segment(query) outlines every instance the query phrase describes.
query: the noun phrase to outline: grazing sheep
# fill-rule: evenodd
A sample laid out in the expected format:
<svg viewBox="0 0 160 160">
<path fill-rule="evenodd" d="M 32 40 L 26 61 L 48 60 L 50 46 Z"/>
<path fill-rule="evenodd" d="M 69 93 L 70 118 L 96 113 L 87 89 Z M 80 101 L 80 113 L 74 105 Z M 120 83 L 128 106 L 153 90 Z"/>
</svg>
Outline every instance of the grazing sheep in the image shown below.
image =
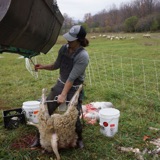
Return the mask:
<svg viewBox="0 0 160 160">
<path fill-rule="evenodd" d="M 117 40 L 121 39 L 117 36 L 117 37 L 114 38 Z"/>
<path fill-rule="evenodd" d="M 108 39 L 109 39 L 112 37 L 110 36 L 105 37 Z"/>
<path fill-rule="evenodd" d="M 127 38 L 124 36 L 120 36 L 119 39 L 122 40 Z"/>
<path fill-rule="evenodd" d="M 57 160 L 60 160 L 60 156 L 58 150 L 58 149 L 63 148 L 76 147 L 76 143 L 78 138 L 76 131 L 75 133 L 77 119 L 78 115 L 78 111 L 76 107 L 76 106 L 78 102 L 79 94 L 82 89 L 82 85 L 81 84 L 79 88 L 76 92 L 69 103 L 67 111 L 63 114 L 54 114 L 50 116 L 49 116 L 47 108 L 45 92 L 43 88 L 42 93 L 42 101 L 40 105 L 40 110 L 38 116 L 39 123 L 37 124 L 31 123 L 33 122 L 28 122 L 29 125 L 33 125 L 37 127 L 39 131 L 40 135 L 40 141 L 42 148 L 49 152 L 54 151 L 55 154 L 57 158 Z"/>
<path fill-rule="evenodd" d="M 96 39 L 96 36 L 92 36 L 89 38 L 93 39 Z"/>
<path fill-rule="evenodd" d="M 151 35 L 149 34 L 145 34 L 144 33 L 143 38 L 151 38 Z"/>
<path fill-rule="evenodd" d="M 115 36 L 111 36 L 110 40 L 116 39 L 115 38 Z"/>
</svg>

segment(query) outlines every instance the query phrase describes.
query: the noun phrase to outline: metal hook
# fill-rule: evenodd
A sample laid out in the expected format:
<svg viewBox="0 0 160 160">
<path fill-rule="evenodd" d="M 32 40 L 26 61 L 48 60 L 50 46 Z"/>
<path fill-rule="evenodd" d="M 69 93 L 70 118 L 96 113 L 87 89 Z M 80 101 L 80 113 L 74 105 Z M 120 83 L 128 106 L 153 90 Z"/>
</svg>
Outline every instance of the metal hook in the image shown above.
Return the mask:
<svg viewBox="0 0 160 160">
<path fill-rule="evenodd" d="M 52 100 L 47 100 L 44 102 L 57 102 L 58 98 L 58 96 L 54 96 L 56 97 Z M 69 103 L 71 101 L 66 101 L 64 102 Z"/>
</svg>

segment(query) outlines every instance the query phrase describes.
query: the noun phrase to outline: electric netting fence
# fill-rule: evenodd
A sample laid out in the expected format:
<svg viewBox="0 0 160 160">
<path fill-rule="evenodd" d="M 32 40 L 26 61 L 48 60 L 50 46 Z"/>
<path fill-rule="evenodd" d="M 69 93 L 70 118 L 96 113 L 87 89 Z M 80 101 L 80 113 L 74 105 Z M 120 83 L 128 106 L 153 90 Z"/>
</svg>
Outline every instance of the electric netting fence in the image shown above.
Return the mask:
<svg viewBox="0 0 160 160">
<path fill-rule="evenodd" d="M 100 91 L 111 90 L 118 92 L 116 93 L 120 92 L 130 97 L 136 97 L 139 99 L 150 99 L 154 97 L 156 99 L 160 99 L 160 61 L 158 60 L 154 60 L 135 58 L 109 55 L 105 53 L 97 54 L 96 52 L 91 56 L 90 57 L 90 62 L 86 72 L 86 84 L 92 87 L 96 88 Z M 41 70 L 42 71 L 38 71 L 39 78 L 48 80 L 53 78 L 58 77 L 58 71 L 54 71 L 52 72 Z M 49 58 L 44 60 L 43 57 L 37 57 L 37 61 L 41 61 L 43 64 L 47 64 L 52 63 L 52 62 L 55 58 L 56 57 Z"/>
<path fill-rule="evenodd" d="M 101 56 L 94 56 L 91 59 L 87 72 L 87 80 L 92 87 L 96 87 L 100 90 L 106 90 L 106 88 L 109 90 L 113 90 L 117 92 L 117 93 L 120 92 L 130 97 L 136 97 L 139 99 L 149 99 L 153 98 L 160 99 L 160 61 L 158 60 L 141 59 L 137 58 L 128 57 L 124 57 L 108 55 L 102 52 Z"/>
<path fill-rule="evenodd" d="M 104 92 L 112 91 L 123 94 L 129 97 L 135 97 L 141 100 L 160 99 L 160 60 L 145 59 L 128 57 L 110 55 L 105 53 L 98 53 L 98 57 L 96 52 L 90 56 L 90 62 L 87 68 L 86 73 L 86 78 L 85 82 L 87 86 L 99 91 L 99 93 Z M 39 70 L 34 75 L 31 71 L 31 75 L 38 79 L 38 81 L 45 81 L 42 83 L 46 84 L 49 82 L 54 84 L 59 76 L 59 71 L 53 71 Z M 49 64 L 54 62 L 56 55 L 52 54 L 49 56 L 44 56 L 43 54 L 32 58 L 33 62 L 27 63 L 25 64 L 27 69 L 34 72 L 34 68 L 33 63 Z M 12 73 L 10 76 L 12 77 Z"/>
</svg>

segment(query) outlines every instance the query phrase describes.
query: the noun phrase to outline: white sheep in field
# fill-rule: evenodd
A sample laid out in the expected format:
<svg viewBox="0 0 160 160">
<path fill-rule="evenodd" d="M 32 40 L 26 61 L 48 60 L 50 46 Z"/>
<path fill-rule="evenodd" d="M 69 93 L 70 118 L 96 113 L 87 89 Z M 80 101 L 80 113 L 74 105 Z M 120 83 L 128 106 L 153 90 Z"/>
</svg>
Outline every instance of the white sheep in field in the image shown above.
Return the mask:
<svg viewBox="0 0 160 160">
<path fill-rule="evenodd" d="M 121 39 L 117 36 L 114 38 L 117 40 Z"/>
<path fill-rule="evenodd" d="M 116 39 L 114 38 L 116 37 L 112 35 L 110 38 L 110 40 Z"/>
<path fill-rule="evenodd" d="M 144 33 L 143 38 L 151 38 L 151 35 L 149 34 L 145 34 Z"/>
<path fill-rule="evenodd" d="M 63 114 L 54 114 L 50 116 L 49 116 L 47 108 L 46 99 L 46 97 L 43 89 L 42 94 L 42 101 L 40 105 L 40 108 L 38 116 L 39 123 L 37 124 L 31 123 L 33 122 L 28 122 L 29 125 L 33 125 L 37 127 L 39 131 L 40 135 L 40 143 L 41 145 L 46 151 L 51 152 L 53 151 L 55 153 L 57 160 L 60 160 L 60 156 L 58 150 L 58 149 L 63 148 L 65 148 L 76 147 L 76 143 L 78 138 L 76 131 L 75 133 L 75 128 L 77 120 L 78 115 L 78 111 L 76 107 L 78 100 L 79 94 L 82 89 L 82 85 L 81 84 L 79 88 L 76 92 L 69 103 L 67 111 Z"/>
<path fill-rule="evenodd" d="M 109 39 L 112 37 L 110 36 L 105 37 L 108 39 Z"/>
<path fill-rule="evenodd" d="M 96 39 L 96 36 L 92 36 L 89 38 L 93 39 Z"/>
</svg>

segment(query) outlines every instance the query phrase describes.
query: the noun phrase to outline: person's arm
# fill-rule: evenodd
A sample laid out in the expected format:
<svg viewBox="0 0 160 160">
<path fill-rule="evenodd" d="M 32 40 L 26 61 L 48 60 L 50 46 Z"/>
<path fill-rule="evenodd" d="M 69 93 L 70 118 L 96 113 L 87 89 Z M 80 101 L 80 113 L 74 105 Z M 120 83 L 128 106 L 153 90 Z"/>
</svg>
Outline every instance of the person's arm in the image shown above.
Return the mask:
<svg viewBox="0 0 160 160">
<path fill-rule="evenodd" d="M 54 70 L 54 64 L 44 65 L 40 64 L 36 64 L 35 67 L 36 72 L 38 69 L 52 70 Z"/>
<path fill-rule="evenodd" d="M 73 85 L 75 79 L 76 79 L 85 72 L 85 70 L 89 62 L 89 57 L 87 52 L 85 50 L 81 56 L 80 55 L 76 57 L 78 59 L 74 61 L 76 62 L 75 63 L 71 72 L 67 80 L 61 93 L 58 97 L 58 102 L 60 103 L 64 103 L 66 99 L 67 95 L 69 91 Z"/>
<path fill-rule="evenodd" d="M 59 102 L 57 103 L 64 103 L 66 99 L 67 95 L 69 91 L 73 85 L 73 82 L 67 81 L 66 82 L 63 89 L 61 93 L 58 97 L 57 101 Z"/>
<path fill-rule="evenodd" d="M 60 49 L 58 53 L 58 56 L 55 62 L 51 64 L 46 65 L 38 64 L 35 65 L 35 70 L 37 71 L 39 69 L 51 70 L 55 70 L 59 68 L 60 66 L 61 58 L 63 51 L 66 46 L 67 45 L 63 45 Z"/>
<path fill-rule="evenodd" d="M 88 54 L 85 50 L 80 53 L 82 54 L 80 54 L 75 57 L 74 66 L 72 69 L 72 70 L 69 75 L 68 80 L 72 82 L 74 82 L 74 80 L 80 77 L 82 78 L 85 74 L 86 67 L 87 67 L 89 62 L 89 58 Z"/>
</svg>

